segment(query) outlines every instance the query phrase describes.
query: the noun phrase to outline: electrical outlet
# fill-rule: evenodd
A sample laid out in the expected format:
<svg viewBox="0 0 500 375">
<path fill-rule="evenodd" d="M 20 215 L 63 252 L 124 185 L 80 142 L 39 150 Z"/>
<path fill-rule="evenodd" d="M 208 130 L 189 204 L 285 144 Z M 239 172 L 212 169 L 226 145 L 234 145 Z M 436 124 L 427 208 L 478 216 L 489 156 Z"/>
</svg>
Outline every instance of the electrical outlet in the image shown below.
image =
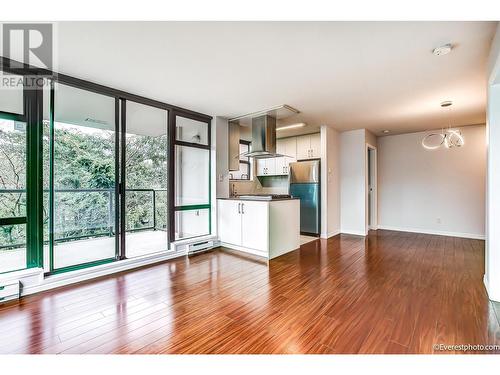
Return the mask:
<svg viewBox="0 0 500 375">
<path fill-rule="evenodd" d="M 441 224 L 441 218 L 437 218 L 436 221 L 438 224 Z"/>
</svg>

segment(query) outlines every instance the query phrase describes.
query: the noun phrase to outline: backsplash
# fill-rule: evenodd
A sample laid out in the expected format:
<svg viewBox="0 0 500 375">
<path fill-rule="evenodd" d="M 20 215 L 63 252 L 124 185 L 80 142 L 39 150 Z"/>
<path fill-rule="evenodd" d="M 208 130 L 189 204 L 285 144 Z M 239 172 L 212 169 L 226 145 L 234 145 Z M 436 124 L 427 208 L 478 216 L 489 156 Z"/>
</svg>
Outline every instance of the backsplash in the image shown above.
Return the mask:
<svg viewBox="0 0 500 375">
<path fill-rule="evenodd" d="M 264 177 L 259 180 L 256 176 L 252 181 L 230 181 L 230 195 L 255 194 L 288 194 L 288 179 L 283 177 L 273 176 L 271 177 Z"/>
</svg>

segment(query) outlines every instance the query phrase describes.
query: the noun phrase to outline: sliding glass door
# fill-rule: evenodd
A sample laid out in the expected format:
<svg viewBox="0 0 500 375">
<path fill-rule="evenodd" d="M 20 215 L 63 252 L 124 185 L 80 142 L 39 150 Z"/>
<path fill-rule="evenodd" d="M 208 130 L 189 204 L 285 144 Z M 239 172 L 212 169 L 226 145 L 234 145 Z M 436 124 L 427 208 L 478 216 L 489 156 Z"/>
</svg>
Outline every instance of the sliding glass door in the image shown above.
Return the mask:
<svg viewBox="0 0 500 375">
<path fill-rule="evenodd" d="M 168 196 L 167 192 L 168 170 L 168 114 L 166 110 L 130 101 L 126 101 L 124 105 L 125 112 L 124 157 L 125 162 L 122 168 L 125 182 L 125 200 L 124 204 L 125 212 L 125 257 L 131 258 L 169 250 L 168 249 Z"/>
<path fill-rule="evenodd" d="M 17 87 L 3 87 L 0 97 L 0 274 L 40 266 L 47 275 L 106 263 L 167 252 L 175 241 L 206 235 L 211 233 L 211 217 L 210 160 L 211 156 L 210 117 L 143 97 L 67 76 L 22 69 L 19 76 L 17 71 L 8 73 L 19 83 Z"/>
<path fill-rule="evenodd" d="M 49 123 L 49 143 L 50 157 L 49 170 L 49 225 L 50 271 L 54 272 L 116 260 L 118 255 L 117 226 L 117 198 L 116 194 L 117 182 L 117 159 L 116 109 L 117 101 L 112 97 L 61 84 L 55 83 L 52 94 L 53 104 L 53 115 Z"/>
</svg>

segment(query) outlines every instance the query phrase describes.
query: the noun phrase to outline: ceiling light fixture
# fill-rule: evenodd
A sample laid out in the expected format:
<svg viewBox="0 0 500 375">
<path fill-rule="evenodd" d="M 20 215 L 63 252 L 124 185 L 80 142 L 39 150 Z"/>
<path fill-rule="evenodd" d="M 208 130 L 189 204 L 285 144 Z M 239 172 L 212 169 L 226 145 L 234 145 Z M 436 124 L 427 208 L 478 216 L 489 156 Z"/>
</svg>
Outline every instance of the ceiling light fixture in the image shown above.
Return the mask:
<svg viewBox="0 0 500 375">
<path fill-rule="evenodd" d="M 388 129 L 381 131 L 385 134 L 387 134 L 391 131 L 390 130 L 386 130 Z"/>
<path fill-rule="evenodd" d="M 451 111 L 452 101 L 445 101 L 440 104 L 442 108 L 448 108 L 448 116 L 449 122 L 448 127 L 446 130 L 443 128 L 440 133 L 432 133 L 428 134 L 423 138 L 421 143 L 423 147 L 429 150 L 434 150 L 439 148 L 443 146 L 448 149 L 455 147 L 460 147 L 464 145 L 464 139 L 460 131 L 456 129 L 452 129 L 451 118 Z"/>
<path fill-rule="evenodd" d="M 306 124 L 304 123 L 296 123 L 298 124 L 293 124 L 276 128 L 276 131 L 283 130 L 291 129 L 296 128 L 298 128 L 306 126 Z"/>
<path fill-rule="evenodd" d="M 434 48 L 432 52 L 435 56 L 440 56 L 445 55 L 450 53 L 453 47 L 451 43 L 450 43 Z"/>
</svg>

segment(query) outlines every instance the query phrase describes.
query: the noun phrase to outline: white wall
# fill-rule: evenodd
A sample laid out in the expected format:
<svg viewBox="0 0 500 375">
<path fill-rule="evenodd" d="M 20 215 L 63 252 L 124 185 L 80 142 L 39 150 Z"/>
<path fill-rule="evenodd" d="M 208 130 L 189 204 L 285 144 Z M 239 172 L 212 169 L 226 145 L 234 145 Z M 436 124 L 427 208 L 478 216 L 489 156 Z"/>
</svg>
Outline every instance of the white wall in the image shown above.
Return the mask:
<svg viewBox="0 0 500 375">
<path fill-rule="evenodd" d="M 217 116 L 213 122 L 215 125 L 215 141 L 216 149 L 215 147 L 216 155 L 216 198 L 222 198 L 229 197 L 229 181 L 228 158 L 228 120 Z"/>
<path fill-rule="evenodd" d="M 365 129 L 357 129 L 359 130 L 348 131 L 340 133 L 340 204 L 341 232 L 350 234 L 361 235 L 366 235 L 365 216 L 365 182 L 366 178 L 365 161 L 366 148 L 365 135 Z"/>
<path fill-rule="evenodd" d="M 335 130 L 326 126 L 321 126 L 321 238 L 327 238 L 340 233 L 340 138 L 339 133 Z"/>
<path fill-rule="evenodd" d="M 492 43 L 488 65 L 488 93 L 487 116 L 487 159 L 488 157 L 487 169 L 486 230 L 485 278 L 484 279 L 485 285 L 488 291 L 489 298 L 496 301 L 500 301 L 500 185 L 500 73 L 500 25 L 499 23 L 495 37 Z"/>
<path fill-rule="evenodd" d="M 447 234 L 453 236 L 477 238 L 484 238 L 485 222 L 485 183 L 486 161 L 485 126 L 470 126 L 461 128 L 466 144 L 461 148 L 429 150 L 424 149 L 421 144 L 421 140 L 427 133 L 423 132 L 382 137 L 378 138 L 378 200 L 379 228 L 391 229 L 426 233 Z"/>
</svg>

